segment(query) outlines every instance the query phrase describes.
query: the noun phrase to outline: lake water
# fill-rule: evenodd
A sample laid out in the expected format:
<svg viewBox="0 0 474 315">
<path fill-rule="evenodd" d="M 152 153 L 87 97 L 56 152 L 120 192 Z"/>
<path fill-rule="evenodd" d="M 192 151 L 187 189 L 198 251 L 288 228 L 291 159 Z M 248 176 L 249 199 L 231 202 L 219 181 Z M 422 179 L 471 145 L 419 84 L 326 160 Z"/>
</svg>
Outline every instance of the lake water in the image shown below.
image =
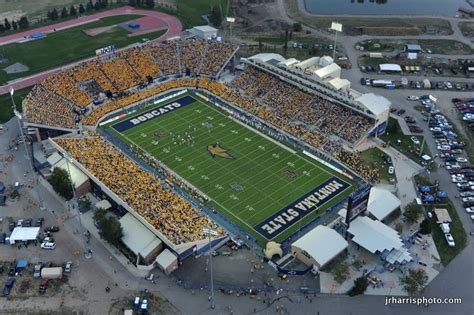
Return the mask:
<svg viewBox="0 0 474 315">
<path fill-rule="evenodd" d="M 453 16 L 459 13 L 457 11 L 460 6 L 467 8 L 474 9 L 464 0 L 303 0 L 307 11 L 312 14 L 335 15 L 420 15 Z"/>
</svg>

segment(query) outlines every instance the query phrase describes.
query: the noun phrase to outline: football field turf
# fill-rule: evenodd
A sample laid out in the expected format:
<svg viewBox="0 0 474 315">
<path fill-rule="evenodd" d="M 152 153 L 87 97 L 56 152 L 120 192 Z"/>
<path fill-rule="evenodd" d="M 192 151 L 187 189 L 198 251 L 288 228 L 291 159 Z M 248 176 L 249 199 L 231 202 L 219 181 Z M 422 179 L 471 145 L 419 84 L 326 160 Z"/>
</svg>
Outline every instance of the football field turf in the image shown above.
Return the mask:
<svg viewBox="0 0 474 315">
<path fill-rule="evenodd" d="M 109 129 L 130 144 L 135 144 L 153 156 L 210 198 L 212 207 L 219 211 L 236 224 L 258 239 L 262 244 L 267 240 L 281 241 L 349 194 L 355 187 L 354 183 L 316 161 L 294 151 L 233 119 L 215 106 L 190 96 L 186 96 L 175 101 L 149 108 L 144 112 L 131 115 L 120 121 L 109 124 Z"/>
</svg>

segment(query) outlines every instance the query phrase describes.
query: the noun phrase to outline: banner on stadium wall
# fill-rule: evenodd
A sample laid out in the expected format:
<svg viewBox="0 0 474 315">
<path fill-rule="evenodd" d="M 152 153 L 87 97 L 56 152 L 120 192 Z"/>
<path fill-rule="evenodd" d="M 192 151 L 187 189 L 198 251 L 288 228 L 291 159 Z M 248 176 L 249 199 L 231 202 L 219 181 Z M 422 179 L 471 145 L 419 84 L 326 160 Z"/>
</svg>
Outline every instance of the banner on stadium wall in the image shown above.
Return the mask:
<svg viewBox="0 0 474 315">
<path fill-rule="evenodd" d="M 372 188 L 370 184 L 363 185 L 365 186 L 360 187 L 352 193 L 349 197 L 347 213 L 346 218 L 346 223 L 349 223 L 366 210 L 370 193 L 371 188 Z"/>
</svg>

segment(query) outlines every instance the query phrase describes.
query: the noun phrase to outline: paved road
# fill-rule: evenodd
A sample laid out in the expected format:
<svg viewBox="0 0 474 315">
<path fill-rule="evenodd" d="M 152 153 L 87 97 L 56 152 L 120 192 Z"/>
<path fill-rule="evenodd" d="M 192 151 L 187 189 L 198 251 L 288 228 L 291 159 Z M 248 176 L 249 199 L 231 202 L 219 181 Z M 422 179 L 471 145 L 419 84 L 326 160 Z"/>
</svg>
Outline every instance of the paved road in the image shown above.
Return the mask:
<svg viewBox="0 0 474 315">
<path fill-rule="evenodd" d="M 41 32 L 48 33 L 53 32 L 56 30 L 66 29 L 94 21 L 107 16 L 126 15 L 130 14 L 147 16 L 157 18 L 163 20 L 167 26 L 167 32 L 153 41 L 163 41 L 169 38 L 180 34 L 182 30 L 182 25 L 178 18 L 170 15 L 155 11 L 137 9 L 127 6 L 118 8 L 64 22 L 42 27 L 19 33 L 13 34 L 8 36 L 0 37 L 0 46 L 6 44 L 18 41 L 34 33 Z M 91 57 L 66 65 L 48 70 L 26 77 L 12 81 L 4 85 L 0 86 L 0 95 L 8 93 L 11 87 L 17 90 L 33 85 L 47 78 L 50 74 L 75 65 L 84 61 L 93 59 L 96 57 Z M 120 49 L 121 50 L 127 47 Z"/>
</svg>

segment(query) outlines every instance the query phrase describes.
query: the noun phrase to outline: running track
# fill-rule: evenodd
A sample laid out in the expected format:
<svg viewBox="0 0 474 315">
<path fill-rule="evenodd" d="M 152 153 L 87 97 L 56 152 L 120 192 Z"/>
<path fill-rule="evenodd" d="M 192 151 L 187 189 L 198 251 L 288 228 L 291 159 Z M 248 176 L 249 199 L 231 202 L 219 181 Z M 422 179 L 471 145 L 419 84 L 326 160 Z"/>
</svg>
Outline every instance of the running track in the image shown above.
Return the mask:
<svg viewBox="0 0 474 315">
<path fill-rule="evenodd" d="M 0 37 L 0 46 L 3 45 L 16 42 L 34 33 L 42 32 L 43 33 L 49 33 L 74 27 L 95 21 L 103 17 L 112 16 L 133 14 L 153 17 L 163 20 L 167 26 L 167 32 L 153 41 L 162 41 L 168 38 L 176 36 L 180 34 L 182 30 L 182 23 L 175 17 L 170 15 L 155 11 L 136 9 L 129 6 L 122 7 L 87 16 L 79 17 L 79 18 L 63 22 L 38 28 L 23 32 L 14 34 L 8 36 Z M 94 56 L 86 59 L 42 72 L 23 78 L 18 79 L 0 87 L 0 95 L 8 93 L 11 87 L 12 87 L 16 90 L 31 86 L 43 80 L 52 73 L 59 71 L 63 68 L 68 67 L 95 58 Z"/>
</svg>

